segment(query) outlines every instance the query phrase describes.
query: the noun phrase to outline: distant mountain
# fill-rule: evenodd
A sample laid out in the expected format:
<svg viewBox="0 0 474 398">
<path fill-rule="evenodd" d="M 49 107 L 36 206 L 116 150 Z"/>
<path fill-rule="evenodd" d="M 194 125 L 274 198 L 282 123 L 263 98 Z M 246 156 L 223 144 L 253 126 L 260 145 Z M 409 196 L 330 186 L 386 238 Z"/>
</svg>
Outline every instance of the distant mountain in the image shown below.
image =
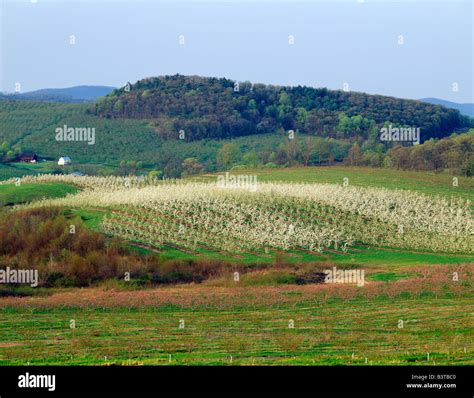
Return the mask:
<svg viewBox="0 0 474 398">
<path fill-rule="evenodd" d="M 25 100 L 30 100 L 50 102 L 77 103 L 93 101 L 112 92 L 116 88 L 105 86 L 74 86 L 76 87 L 64 88 L 49 88 L 17 94 L 2 94 L 1 98 Z"/>
<path fill-rule="evenodd" d="M 436 98 L 422 98 L 424 99 L 420 99 L 420 101 L 429 103 L 431 104 L 444 106 L 448 108 L 455 109 L 459 110 L 461 114 L 472 117 L 474 117 L 474 103 L 457 103 Z"/>
</svg>

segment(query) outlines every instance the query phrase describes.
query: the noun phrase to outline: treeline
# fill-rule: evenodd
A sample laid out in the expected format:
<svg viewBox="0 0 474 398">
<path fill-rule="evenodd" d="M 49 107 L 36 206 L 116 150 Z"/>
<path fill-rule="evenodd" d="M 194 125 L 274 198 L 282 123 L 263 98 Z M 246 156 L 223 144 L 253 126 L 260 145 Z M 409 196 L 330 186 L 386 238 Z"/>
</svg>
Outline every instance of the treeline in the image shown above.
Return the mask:
<svg viewBox="0 0 474 398">
<path fill-rule="evenodd" d="M 439 140 L 430 140 L 420 145 L 408 147 L 398 146 L 392 148 L 387 152 L 390 160 L 390 166 L 398 169 L 411 170 L 429 170 L 438 171 L 445 170 L 455 174 L 467 176 L 474 176 L 474 130 L 467 134 L 455 135 Z"/>
<path fill-rule="evenodd" d="M 460 115 L 459 111 L 417 101 L 354 92 L 334 91 L 323 88 L 274 86 L 247 82 L 238 83 L 228 79 L 177 75 L 145 79 L 121 89 L 116 90 L 96 103 L 88 112 L 107 118 L 137 118 L 154 120 L 158 135 L 169 138 L 180 138 L 180 131 L 188 141 L 209 138 L 222 139 L 248 135 L 272 133 L 282 129 L 286 131 L 292 130 L 311 135 L 343 139 L 358 137 L 366 139 L 373 128 L 389 123 L 396 125 L 420 127 L 422 139 L 446 136 L 459 127 L 470 125 L 470 118 Z M 347 117 L 346 123 L 341 124 L 341 112 Z"/>
<path fill-rule="evenodd" d="M 217 170 L 232 170 L 248 168 L 268 168 L 344 164 L 350 166 L 363 166 L 393 168 L 408 170 L 442 171 L 465 176 L 474 176 L 474 129 L 464 134 L 454 134 L 449 137 L 441 139 L 431 139 L 422 144 L 409 146 L 396 145 L 388 147 L 379 143 L 373 143 L 369 140 L 350 141 L 308 136 L 298 136 L 291 140 L 286 138 L 276 141 L 264 140 L 268 145 L 255 145 L 250 142 L 245 144 L 238 140 L 226 141 L 216 152 Z M 214 170 L 209 170 L 207 162 L 200 163 L 201 158 L 191 157 L 182 158 L 178 153 L 168 161 L 163 170 L 152 172 L 155 177 L 177 178 Z"/>
<path fill-rule="evenodd" d="M 212 172 L 223 170 L 250 168 L 269 168 L 320 165 L 331 165 L 344 160 L 347 156 L 352 144 L 347 140 L 341 140 L 303 135 L 297 135 L 292 140 L 282 134 L 268 134 L 222 141 L 196 141 L 188 143 L 184 146 L 180 146 L 178 141 L 167 141 L 167 156 L 150 174 L 156 177 L 177 178 L 198 174 L 204 172 Z M 124 175 L 135 167 L 138 162 L 126 162 L 122 161 L 120 171 Z"/>
<path fill-rule="evenodd" d="M 464 134 L 454 134 L 449 137 L 441 139 L 431 139 L 420 145 L 403 146 L 399 144 L 389 146 L 368 140 L 361 139 L 354 141 L 307 136 L 297 136 L 291 140 L 285 137 L 278 138 L 273 135 L 263 136 L 255 136 L 256 141 L 233 140 L 224 142 L 215 152 L 215 167 L 204 159 L 200 157 L 184 157 L 179 152 L 171 157 L 161 170 L 152 172 L 156 177 L 177 178 L 197 174 L 206 171 L 227 170 L 249 168 L 270 168 L 300 166 L 309 166 L 343 164 L 350 166 L 362 166 L 392 168 L 407 170 L 417 170 L 440 171 L 466 176 L 474 176 L 474 129 Z"/>
</svg>

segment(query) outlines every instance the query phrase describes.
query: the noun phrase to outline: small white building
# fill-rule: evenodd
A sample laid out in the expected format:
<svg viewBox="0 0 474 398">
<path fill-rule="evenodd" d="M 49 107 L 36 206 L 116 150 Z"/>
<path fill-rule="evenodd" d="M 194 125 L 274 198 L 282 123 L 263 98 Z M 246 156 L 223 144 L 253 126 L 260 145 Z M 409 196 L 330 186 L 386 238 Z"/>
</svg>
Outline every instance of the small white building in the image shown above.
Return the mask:
<svg viewBox="0 0 474 398">
<path fill-rule="evenodd" d="M 71 159 L 68 157 L 60 157 L 58 161 L 58 165 L 62 166 L 71 164 Z"/>
</svg>

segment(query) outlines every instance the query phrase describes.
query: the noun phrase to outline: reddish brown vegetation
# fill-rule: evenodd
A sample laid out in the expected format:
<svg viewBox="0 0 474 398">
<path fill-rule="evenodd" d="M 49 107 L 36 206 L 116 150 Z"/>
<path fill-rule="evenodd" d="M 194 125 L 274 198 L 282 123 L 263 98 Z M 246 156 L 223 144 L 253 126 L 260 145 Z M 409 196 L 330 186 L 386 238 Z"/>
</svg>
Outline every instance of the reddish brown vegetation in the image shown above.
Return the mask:
<svg viewBox="0 0 474 398">
<path fill-rule="evenodd" d="M 187 285 L 132 291 L 118 291 L 113 287 L 92 288 L 59 292 L 43 297 L 7 297 L 0 300 L 0 307 L 21 307 L 25 306 L 44 307 L 69 306 L 74 307 L 131 307 L 175 305 L 185 308 L 193 308 L 201 305 L 223 309 L 244 306 L 258 307 L 263 306 L 279 306 L 288 305 L 300 306 L 302 302 L 321 304 L 334 299 L 349 302 L 354 299 L 369 301 L 386 298 L 390 300 L 401 297 L 409 300 L 425 295 L 436 297 L 447 295 L 454 297 L 462 297 L 472 293 L 472 274 L 474 264 L 459 265 L 461 281 L 455 282 L 449 277 L 452 266 L 436 266 L 428 276 L 392 282 L 369 282 L 363 288 L 352 285 L 334 284 L 293 285 L 242 287 L 235 281 L 232 287 L 224 287 L 204 285 Z"/>
<path fill-rule="evenodd" d="M 0 217 L 0 267 L 31 269 L 38 269 L 42 286 L 88 286 L 95 282 L 112 278 L 123 278 L 127 272 L 135 284 L 198 282 L 220 274 L 225 270 L 232 270 L 231 266 L 222 262 L 202 261 L 160 261 L 156 255 L 140 255 L 118 241 L 108 240 L 104 235 L 87 229 L 79 219 L 68 219 L 67 215 L 55 209 L 39 208 L 6 213 Z M 74 233 L 71 233 L 71 226 L 74 226 Z"/>
</svg>

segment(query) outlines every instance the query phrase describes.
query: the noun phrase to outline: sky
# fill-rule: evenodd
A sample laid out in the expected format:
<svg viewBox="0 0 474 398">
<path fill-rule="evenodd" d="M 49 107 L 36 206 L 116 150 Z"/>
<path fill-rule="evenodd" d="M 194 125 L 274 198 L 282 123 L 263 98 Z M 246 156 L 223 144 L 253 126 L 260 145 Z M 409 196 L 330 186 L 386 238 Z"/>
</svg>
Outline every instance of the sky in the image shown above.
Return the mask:
<svg viewBox="0 0 474 398">
<path fill-rule="evenodd" d="M 435 97 L 457 102 L 473 102 L 473 4 L 472 0 L 424 1 L 341 0 L 337 1 L 160 1 L 144 0 L 140 1 L 0 0 L 1 35 L 0 46 L 0 91 L 12 92 L 19 88 L 23 92 L 44 88 L 55 88 L 82 85 L 103 85 L 119 87 L 146 77 L 173 74 L 225 77 L 235 80 L 280 85 L 302 85 L 342 89 L 407 98 Z"/>
</svg>

